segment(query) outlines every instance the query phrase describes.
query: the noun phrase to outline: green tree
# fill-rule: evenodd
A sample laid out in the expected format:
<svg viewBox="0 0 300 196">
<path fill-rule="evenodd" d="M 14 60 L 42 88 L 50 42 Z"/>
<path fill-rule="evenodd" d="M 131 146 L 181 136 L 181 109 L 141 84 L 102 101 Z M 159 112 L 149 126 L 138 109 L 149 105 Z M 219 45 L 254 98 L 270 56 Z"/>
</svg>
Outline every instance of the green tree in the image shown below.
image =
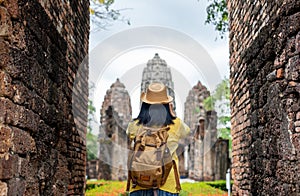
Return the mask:
<svg viewBox="0 0 300 196">
<path fill-rule="evenodd" d="M 211 110 L 215 109 L 216 102 L 219 101 L 229 100 L 230 98 L 230 92 L 229 83 L 229 79 L 225 78 L 218 84 L 215 90 L 212 94 L 212 95 L 205 99 L 204 102 L 204 106 L 206 110 Z M 223 105 L 227 108 L 228 106 L 229 108 L 229 102 L 224 102 Z M 223 110 L 226 108 L 221 108 L 223 109 L 222 112 L 222 113 L 226 112 Z"/>
<path fill-rule="evenodd" d="M 98 144 L 97 146 L 98 141 L 97 136 L 96 136 L 90 132 L 88 132 L 86 137 L 87 153 L 87 158 L 88 162 L 89 160 L 93 160 L 99 158 L 97 157 L 98 153 Z"/>
<path fill-rule="evenodd" d="M 231 120 L 230 113 L 230 96 L 229 79 L 224 78 L 219 84 L 218 84 L 215 90 L 212 94 L 211 96 L 210 96 L 204 100 L 204 108 L 207 110 L 218 110 L 218 137 L 229 140 L 229 149 L 231 153 L 231 147 L 232 139 L 230 131 L 230 118 Z"/>
<path fill-rule="evenodd" d="M 208 0 L 209 4 L 206 9 L 207 15 L 207 17 L 205 23 L 208 24 L 212 24 L 215 28 L 216 31 L 218 31 L 221 38 L 221 39 L 224 38 L 225 33 L 228 31 L 228 12 L 227 7 L 226 0 Z"/>
<path fill-rule="evenodd" d="M 95 111 L 96 113 L 96 109 L 93 104 L 93 101 L 89 100 L 88 103 L 88 132 L 92 132 L 92 122 L 94 122 L 94 118 L 93 118 L 94 116 Z"/>
<path fill-rule="evenodd" d="M 95 120 L 94 119 L 94 113 L 96 112 L 96 108 L 94 106 L 92 101 L 90 100 L 89 99 L 88 106 L 88 128 L 87 126 L 88 131 L 86 137 L 87 155 L 87 160 L 90 160 L 97 159 L 98 151 L 98 140 L 97 136 L 92 133 L 93 129 L 93 127 L 92 125 Z M 89 88 L 90 90 L 94 88 L 94 87 L 93 83 Z"/>
<path fill-rule="evenodd" d="M 126 22 L 129 26 L 130 24 L 130 20 L 122 16 L 121 12 L 127 9 L 113 9 L 112 6 L 114 2 L 114 0 L 90 0 L 90 14 L 91 21 L 94 26 L 93 30 L 94 29 L 98 30 L 103 29 L 105 29 L 113 23 L 113 21 L 121 21 Z"/>
</svg>

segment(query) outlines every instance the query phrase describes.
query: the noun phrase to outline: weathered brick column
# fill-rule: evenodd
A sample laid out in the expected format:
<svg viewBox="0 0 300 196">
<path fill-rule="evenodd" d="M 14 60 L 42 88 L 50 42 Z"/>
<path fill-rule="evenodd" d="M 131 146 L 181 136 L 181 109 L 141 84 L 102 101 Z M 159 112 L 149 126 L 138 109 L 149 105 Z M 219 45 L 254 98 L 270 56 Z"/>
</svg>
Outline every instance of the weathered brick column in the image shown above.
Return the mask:
<svg viewBox="0 0 300 196">
<path fill-rule="evenodd" d="M 85 138 L 87 119 L 87 100 L 88 90 L 87 86 L 88 72 L 87 64 L 80 65 L 88 51 L 89 23 L 89 1 L 65 1 L 55 0 L 51 1 L 33 0 L 0 0 L 0 144 L 0 195 L 62 195 L 71 194 L 80 195 L 84 194 L 85 170 Z"/>
<path fill-rule="evenodd" d="M 300 0 L 280 0 L 276 1 L 262 0 L 243 1 L 239 0 L 228 0 L 230 27 L 230 64 L 232 131 L 233 140 L 232 153 L 233 162 L 232 171 L 234 182 L 233 195 L 300 195 L 300 101 L 299 96 L 300 88 L 299 77 L 300 63 L 299 55 L 300 49 Z"/>
</svg>

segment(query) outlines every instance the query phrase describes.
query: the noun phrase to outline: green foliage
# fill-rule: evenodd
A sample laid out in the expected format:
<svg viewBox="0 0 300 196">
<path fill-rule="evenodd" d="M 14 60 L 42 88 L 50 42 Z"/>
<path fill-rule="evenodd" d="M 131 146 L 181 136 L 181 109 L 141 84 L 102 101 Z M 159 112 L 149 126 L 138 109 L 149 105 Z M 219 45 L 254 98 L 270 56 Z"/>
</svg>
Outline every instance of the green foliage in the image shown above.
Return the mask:
<svg viewBox="0 0 300 196">
<path fill-rule="evenodd" d="M 87 159 L 89 160 L 93 160 L 99 158 L 97 157 L 98 151 L 98 145 L 97 136 L 94 135 L 90 132 L 88 132 L 86 136 L 87 155 Z"/>
<path fill-rule="evenodd" d="M 229 141 L 229 150 L 231 151 L 232 140 L 230 126 L 227 125 L 230 123 L 230 118 L 231 120 L 230 116 L 219 116 L 218 119 L 219 124 L 220 124 L 224 127 L 218 128 L 218 136 L 219 138 L 228 139 Z"/>
<path fill-rule="evenodd" d="M 226 78 L 222 80 L 221 83 L 218 84 L 216 89 L 214 93 L 214 96 L 216 100 L 222 100 L 224 98 L 228 100 L 229 100 L 230 96 L 229 79 L 226 79 Z"/>
<path fill-rule="evenodd" d="M 218 84 L 215 90 L 212 94 L 211 96 L 207 97 L 204 101 L 204 107 L 207 111 L 212 110 L 215 108 L 215 105 L 217 101 L 225 101 L 224 104 L 226 104 L 223 106 L 229 107 L 229 102 L 226 102 L 226 100 L 229 100 L 230 98 L 229 80 L 229 79 L 226 78 L 222 80 L 221 83 Z M 229 119 L 227 118 L 228 121 L 230 121 L 230 117 Z"/>
<path fill-rule="evenodd" d="M 231 131 L 229 127 L 224 127 L 226 128 L 219 128 L 218 131 L 218 137 L 224 139 L 228 139 L 229 141 L 229 152 L 231 152 L 232 148 L 232 142 Z"/>
<path fill-rule="evenodd" d="M 207 97 L 206 99 L 204 99 L 203 103 L 205 110 L 209 111 L 214 110 L 215 106 L 216 99 L 212 96 Z"/>
<path fill-rule="evenodd" d="M 110 26 L 113 21 L 121 21 L 126 22 L 129 26 L 130 24 L 130 20 L 125 18 L 121 16 L 121 12 L 125 10 L 126 9 L 113 9 L 112 6 L 114 2 L 114 0 L 90 0 L 90 13 L 92 24 L 96 25 L 95 29 L 98 30 L 102 29 L 106 29 L 107 26 Z"/>
<path fill-rule="evenodd" d="M 212 95 L 205 99 L 204 102 L 204 108 L 209 111 L 210 110 L 215 110 L 217 100 L 219 104 L 218 107 L 221 110 L 218 114 L 218 123 L 221 128 L 218 128 L 218 137 L 229 140 L 229 149 L 231 152 L 231 144 L 232 140 L 230 130 L 230 120 L 231 118 L 229 112 L 228 114 L 229 108 L 230 91 L 229 84 L 229 79 L 225 78 L 218 84 L 215 90 L 212 94 Z"/>
<path fill-rule="evenodd" d="M 94 105 L 92 100 L 89 100 L 88 103 L 88 125 L 87 129 L 88 129 L 86 137 L 87 155 L 87 160 L 92 160 L 97 159 L 98 149 L 98 140 L 96 135 L 92 134 L 92 124 L 94 121 L 94 114 L 96 111 L 96 109 Z M 95 85 L 91 84 L 90 83 L 89 90 L 93 90 Z"/>
<path fill-rule="evenodd" d="M 108 195 L 115 195 L 124 196 L 129 195 L 125 192 L 126 186 L 126 181 L 107 181 L 103 180 L 93 181 L 88 180 L 86 186 L 86 191 L 85 195 L 87 196 Z M 226 185 L 226 181 L 224 180 L 219 180 L 221 181 L 211 182 L 200 182 L 190 183 L 186 182 L 181 184 L 182 190 L 181 190 L 179 195 L 181 196 L 196 195 L 222 195 L 227 193 L 220 189 L 223 189 L 225 183 L 225 187 Z"/>
<path fill-rule="evenodd" d="M 193 114 L 198 114 L 200 112 L 200 108 L 198 106 L 194 109 Z"/>
<path fill-rule="evenodd" d="M 204 100 L 204 107 L 207 111 L 212 110 L 214 110 L 216 102 L 218 101 L 229 100 L 230 98 L 229 80 L 229 79 L 224 78 L 217 86 L 216 89 L 211 96 L 210 96 Z M 229 107 L 229 102 L 224 102 L 225 106 L 224 104 L 225 107 Z M 230 121 L 230 118 L 226 120 Z"/>
<path fill-rule="evenodd" d="M 222 190 L 215 188 L 211 186 L 206 182 L 196 182 L 194 183 L 182 183 L 181 185 L 182 189 L 180 193 L 180 196 L 191 195 L 221 195 L 225 193 Z"/>
<path fill-rule="evenodd" d="M 126 182 L 124 181 L 111 181 L 99 180 L 97 181 L 87 181 L 86 186 L 86 196 L 108 195 L 127 195 L 125 191 L 126 189 Z"/>
<path fill-rule="evenodd" d="M 218 121 L 219 119 L 219 123 L 226 126 L 229 121 L 230 123 L 230 116 L 219 116 Z"/>
<path fill-rule="evenodd" d="M 88 132 L 92 132 L 92 127 L 91 123 L 92 123 L 94 119 L 93 120 L 93 116 L 96 111 L 96 109 L 93 104 L 93 101 L 89 100 L 88 105 Z"/>
<path fill-rule="evenodd" d="M 213 187 L 217 189 L 224 190 L 222 191 L 227 191 L 226 185 L 226 181 L 224 180 L 217 180 L 219 181 L 207 182 L 208 185 Z M 231 187 L 233 183 L 233 182 L 234 181 L 229 182 L 231 183 Z M 232 191 L 232 188 L 231 189 Z"/>
<path fill-rule="evenodd" d="M 99 182 L 94 182 L 96 183 L 87 183 L 86 186 L 86 191 L 88 192 L 93 189 L 95 189 L 101 186 L 103 186 L 103 183 Z"/>
<path fill-rule="evenodd" d="M 215 30 L 219 32 L 221 39 L 224 38 L 224 34 L 228 31 L 228 14 L 226 0 L 208 0 L 209 4 L 206 9 L 207 15 L 207 17 L 205 23 L 208 24 L 212 24 L 214 27 L 215 25 Z"/>
</svg>

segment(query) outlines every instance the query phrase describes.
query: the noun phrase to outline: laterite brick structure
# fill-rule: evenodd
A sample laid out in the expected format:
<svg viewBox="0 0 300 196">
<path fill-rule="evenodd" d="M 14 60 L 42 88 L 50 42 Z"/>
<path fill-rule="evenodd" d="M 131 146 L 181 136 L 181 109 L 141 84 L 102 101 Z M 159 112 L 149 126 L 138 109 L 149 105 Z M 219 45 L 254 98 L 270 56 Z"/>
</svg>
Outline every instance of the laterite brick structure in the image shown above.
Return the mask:
<svg viewBox="0 0 300 196">
<path fill-rule="evenodd" d="M 300 49 L 300 0 L 280 0 L 276 1 L 262 0 L 243 1 L 239 0 L 228 0 L 230 27 L 230 68 L 231 90 L 232 132 L 233 139 L 232 154 L 233 161 L 232 172 L 234 182 L 233 189 L 233 195 L 300 195 L 300 101 L 299 97 L 300 87 L 300 61 L 299 57 Z"/>
<path fill-rule="evenodd" d="M 129 93 L 126 89 L 124 83 L 123 85 L 118 78 L 110 87 L 106 92 L 102 105 L 100 113 L 101 115 L 100 119 L 101 127 L 100 125 L 99 142 L 99 160 L 98 179 L 113 180 L 127 180 L 127 173 L 128 142 L 128 138 L 126 133 L 126 129 L 128 124 L 131 120 L 132 116 L 132 111 Z"/>
<path fill-rule="evenodd" d="M 188 144 L 188 156 L 186 157 L 188 165 L 186 172 L 184 165 L 179 161 L 179 168 L 181 176 L 184 176 L 184 173 L 187 173 L 189 178 L 200 181 L 209 181 L 225 179 L 227 170 L 230 166 L 229 153 L 229 141 L 224 139 L 218 138 L 217 127 L 217 113 L 214 111 L 207 111 L 204 107 L 204 100 L 211 95 L 205 86 L 199 82 L 190 90 L 185 102 L 184 121 L 190 127 L 191 131 L 185 142 Z"/>
<path fill-rule="evenodd" d="M 0 144 L 0 195 L 64 195 L 69 194 L 80 195 L 84 193 L 86 151 L 85 146 L 85 138 L 87 119 L 88 88 L 83 88 L 88 86 L 88 64 L 83 62 L 88 52 L 89 22 L 89 1 L 63 1 L 55 0 L 51 1 L 33 0 L 0 0 Z"/>
</svg>

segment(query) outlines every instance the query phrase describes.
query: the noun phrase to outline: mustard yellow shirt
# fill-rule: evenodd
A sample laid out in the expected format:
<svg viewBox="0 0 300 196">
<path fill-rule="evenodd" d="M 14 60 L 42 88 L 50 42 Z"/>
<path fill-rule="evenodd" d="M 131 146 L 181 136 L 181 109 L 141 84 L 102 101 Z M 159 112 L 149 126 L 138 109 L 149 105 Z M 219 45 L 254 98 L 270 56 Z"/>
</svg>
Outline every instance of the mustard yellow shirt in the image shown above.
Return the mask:
<svg viewBox="0 0 300 196">
<path fill-rule="evenodd" d="M 169 136 L 168 138 L 167 145 L 172 155 L 173 161 L 175 159 L 178 170 L 179 170 L 178 162 L 178 158 L 176 154 L 176 150 L 178 146 L 178 141 L 183 138 L 184 138 L 189 134 L 190 130 L 190 128 L 178 117 L 172 121 L 175 123 L 169 125 L 170 129 L 168 132 Z M 180 192 L 176 190 L 176 184 L 174 171 L 172 166 L 172 168 L 165 184 L 161 187 L 160 186 L 160 190 L 166 191 L 172 193 L 178 193 Z M 126 132 L 130 139 L 134 139 L 136 133 L 140 127 L 142 125 L 138 125 L 138 120 L 134 121 L 131 121 L 128 125 Z M 144 189 L 146 189 L 139 186 L 137 186 L 133 189 L 134 188 L 130 187 L 130 192 L 136 191 L 139 190 Z"/>
</svg>

